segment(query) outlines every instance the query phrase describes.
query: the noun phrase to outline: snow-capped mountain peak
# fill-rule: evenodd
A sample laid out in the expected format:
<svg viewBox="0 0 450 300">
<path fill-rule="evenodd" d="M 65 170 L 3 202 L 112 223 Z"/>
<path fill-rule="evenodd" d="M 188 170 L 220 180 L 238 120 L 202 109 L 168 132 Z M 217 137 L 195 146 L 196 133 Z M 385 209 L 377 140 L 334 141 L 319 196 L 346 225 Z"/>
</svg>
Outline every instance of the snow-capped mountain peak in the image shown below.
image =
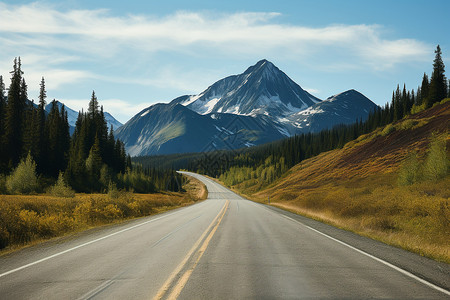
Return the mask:
<svg viewBox="0 0 450 300">
<path fill-rule="evenodd" d="M 114 133 L 124 142 L 127 150 L 133 156 L 193 152 L 207 152 L 222 149 L 238 149 L 277 140 L 292 135 L 329 129 L 338 124 L 349 124 L 364 118 L 377 106 L 358 91 L 351 90 L 338 94 L 322 101 L 305 91 L 284 73 L 268 60 L 261 60 L 241 74 L 229 76 L 216 82 L 199 94 L 181 96 L 166 104 L 156 104 L 141 111 Z"/>
<path fill-rule="evenodd" d="M 248 115 L 252 116 L 261 115 L 285 116 L 305 109 L 321 101 L 304 90 L 271 62 L 267 60 L 263 59 L 247 69 L 244 73 L 227 77 L 218 81 L 199 94 L 178 98 L 174 100 L 181 104 L 198 113 L 203 115 L 216 112 L 219 113 L 228 113 L 240 115 Z"/>
</svg>

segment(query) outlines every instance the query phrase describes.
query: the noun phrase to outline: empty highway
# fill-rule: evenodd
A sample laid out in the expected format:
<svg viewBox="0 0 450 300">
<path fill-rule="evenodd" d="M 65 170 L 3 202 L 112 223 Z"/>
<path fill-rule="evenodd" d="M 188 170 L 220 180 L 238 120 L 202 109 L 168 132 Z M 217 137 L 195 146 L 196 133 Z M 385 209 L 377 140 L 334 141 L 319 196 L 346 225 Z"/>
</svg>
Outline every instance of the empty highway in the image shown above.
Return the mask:
<svg viewBox="0 0 450 300">
<path fill-rule="evenodd" d="M 306 218 L 246 200 L 211 180 L 199 175 L 191 174 L 204 182 L 210 194 L 207 200 L 194 205 L 153 216 L 130 221 L 120 225 L 108 226 L 34 246 L 0 257 L 0 299 L 363 299 L 449 299 L 450 269 L 448 264 L 436 262 L 335 228 Z"/>
</svg>

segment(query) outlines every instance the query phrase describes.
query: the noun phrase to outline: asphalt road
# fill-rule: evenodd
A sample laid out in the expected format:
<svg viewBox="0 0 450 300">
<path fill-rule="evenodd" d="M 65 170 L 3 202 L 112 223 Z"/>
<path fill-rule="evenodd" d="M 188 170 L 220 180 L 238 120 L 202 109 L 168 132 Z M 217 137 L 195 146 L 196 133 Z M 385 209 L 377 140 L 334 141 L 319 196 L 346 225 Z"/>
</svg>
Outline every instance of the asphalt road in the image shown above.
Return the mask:
<svg viewBox="0 0 450 300">
<path fill-rule="evenodd" d="M 246 200 L 207 178 L 195 175 L 205 183 L 209 191 L 209 200 L 188 207 L 114 226 L 109 226 L 49 242 L 0 257 L 0 299 L 232 299 L 426 299 L 450 299 L 450 268 L 448 264 L 439 263 L 335 228 L 318 222 Z"/>
</svg>

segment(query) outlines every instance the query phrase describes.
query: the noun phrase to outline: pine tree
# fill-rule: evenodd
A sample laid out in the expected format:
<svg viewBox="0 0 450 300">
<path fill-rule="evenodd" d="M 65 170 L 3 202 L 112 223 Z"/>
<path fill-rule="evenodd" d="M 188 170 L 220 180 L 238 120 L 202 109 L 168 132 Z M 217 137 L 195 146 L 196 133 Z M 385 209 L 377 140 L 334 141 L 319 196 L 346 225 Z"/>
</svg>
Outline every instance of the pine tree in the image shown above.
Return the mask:
<svg viewBox="0 0 450 300">
<path fill-rule="evenodd" d="M 46 99 L 46 95 L 45 82 L 44 77 L 42 77 L 40 85 L 39 102 L 36 119 L 35 118 L 34 129 L 36 133 L 36 138 L 37 150 L 35 154 L 36 161 L 38 169 L 38 173 L 48 173 L 48 159 L 47 161 L 48 153 L 48 134 L 46 130 L 46 118 L 45 111 Z"/>
<path fill-rule="evenodd" d="M 90 150 L 88 158 L 86 160 L 86 169 L 88 173 L 89 179 L 89 183 L 91 191 L 99 191 L 100 184 L 99 183 L 100 173 L 102 166 L 102 161 L 100 148 L 98 136 L 96 136 L 95 139 L 94 143 Z"/>
<path fill-rule="evenodd" d="M 24 113 L 23 134 L 23 157 L 26 153 L 30 153 L 32 157 L 35 157 L 37 150 L 37 143 L 36 141 L 37 137 L 35 129 L 35 124 L 37 116 L 37 111 L 34 106 L 34 99 L 32 101 L 26 104 L 26 108 Z"/>
<path fill-rule="evenodd" d="M 95 91 L 93 91 L 92 94 L 91 99 L 89 103 L 88 112 L 89 117 L 93 120 L 95 119 L 95 115 L 97 114 L 99 110 L 99 106 L 97 98 L 95 94 Z"/>
<path fill-rule="evenodd" d="M 398 84 L 395 92 L 395 96 L 393 96 L 393 114 L 394 112 L 393 120 L 395 121 L 400 120 L 403 116 L 402 112 L 403 112 L 401 101 L 401 94 L 400 89 Z"/>
<path fill-rule="evenodd" d="M 59 110 L 56 100 L 53 100 L 51 104 L 51 110 L 48 116 L 46 124 L 46 130 L 48 134 L 48 152 L 49 162 L 47 170 L 47 174 L 54 177 L 58 176 L 59 172 L 66 169 L 68 153 L 70 143 L 69 128 L 64 107 Z"/>
<path fill-rule="evenodd" d="M 429 96 L 430 83 L 429 82 L 428 76 L 424 73 L 421 86 L 421 97 L 418 101 L 418 105 L 420 105 L 426 102 Z"/>
<path fill-rule="evenodd" d="M 7 165 L 8 164 L 7 155 L 6 151 L 4 138 L 5 128 L 6 102 L 5 91 L 5 86 L 3 80 L 3 78 L 0 74 L 0 173 L 6 171 Z"/>
<path fill-rule="evenodd" d="M 15 59 L 13 68 L 11 82 L 8 94 L 8 102 L 6 107 L 5 126 L 5 141 L 4 139 L 7 154 L 9 161 L 9 168 L 11 169 L 19 163 L 23 148 L 23 123 L 26 103 L 25 101 L 26 93 L 23 95 L 26 90 L 26 85 L 22 80 L 21 62 L 20 57 Z"/>
<path fill-rule="evenodd" d="M 432 106 L 435 103 L 440 101 L 446 97 L 447 93 L 447 81 L 445 75 L 445 66 L 442 59 L 442 53 L 439 45 L 438 45 L 435 52 L 436 55 L 434 60 L 432 78 L 431 76 L 430 90 L 428 100 L 426 103 L 427 108 Z"/>
</svg>

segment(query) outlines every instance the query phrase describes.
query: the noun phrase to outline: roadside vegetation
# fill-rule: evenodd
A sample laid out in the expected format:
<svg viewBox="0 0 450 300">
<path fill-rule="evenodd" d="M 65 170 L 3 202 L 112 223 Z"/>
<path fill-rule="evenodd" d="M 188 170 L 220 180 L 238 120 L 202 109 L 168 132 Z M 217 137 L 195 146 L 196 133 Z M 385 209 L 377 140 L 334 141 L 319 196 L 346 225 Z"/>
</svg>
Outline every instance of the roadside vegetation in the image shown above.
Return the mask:
<svg viewBox="0 0 450 300">
<path fill-rule="evenodd" d="M 207 192 L 205 186 L 197 180 L 191 177 L 183 177 L 182 187 L 185 192 L 163 192 L 152 194 L 138 194 L 122 190 L 118 190 L 115 186 L 111 186 L 108 194 L 89 194 L 75 193 L 67 187 L 60 177 L 57 184 L 51 188 L 47 194 L 25 195 L 0 195 L 0 250 L 7 250 L 16 249 L 25 245 L 83 230 L 96 226 L 114 223 L 129 219 L 151 215 L 191 204 L 207 198 Z"/>
</svg>

